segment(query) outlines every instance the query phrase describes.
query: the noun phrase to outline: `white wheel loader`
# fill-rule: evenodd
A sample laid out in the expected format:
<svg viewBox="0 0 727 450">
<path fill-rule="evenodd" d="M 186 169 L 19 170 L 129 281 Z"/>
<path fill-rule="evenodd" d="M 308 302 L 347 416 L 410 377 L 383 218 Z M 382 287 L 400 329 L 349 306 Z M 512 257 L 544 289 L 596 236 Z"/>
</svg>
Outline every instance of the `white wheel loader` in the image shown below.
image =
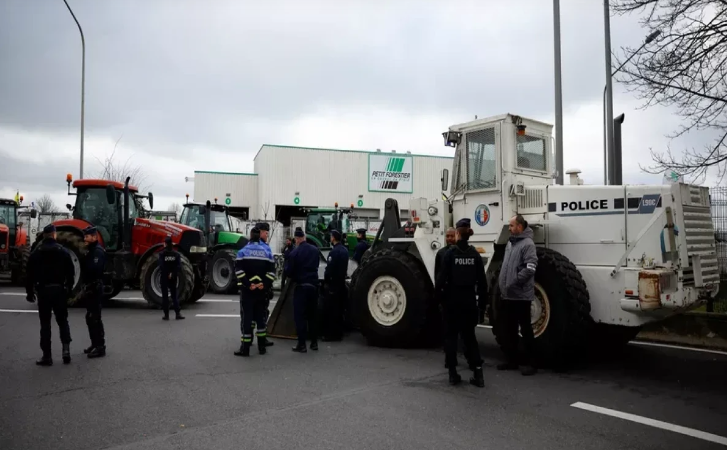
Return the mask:
<svg viewBox="0 0 727 450">
<path fill-rule="evenodd" d="M 441 199 L 414 198 L 410 202 L 411 226 L 400 227 L 398 204 L 395 199 L 387 199 L 384 217 L 376 240 L 351 278 L 350 298 L 357 324 L 370 344 L 382 346 L 415 346 L 440 340 L 440 317 L 433 295 L 435 253 L 444 245 L 445 230 L 461 218 L 470 218 L 474 234 L 470 239 L 484 260 L 490 290 L 489 319 L 499 343 L 501 335 L 500 299 L 497 280 L 509 234 L 507 221 L 516 214 L 522 214 L 532 227 L 539 257 L 531 322 L 542 364 L 569 363 L 594 348 L 621 346 L 634 338 L 643 325 L 696 307 L 718 292 L 719 276 L 708 188 L 679 183 L 668 185 L 583 186 L 577 171 L 569 171 L 571 185 L 553 185 L 552 125 L 507 114 L 453 126 L 444 134 L 445 145 L 455 147 L 451 190 Z M 442 172 L 442 191 L 448 191 L 448 171 Z"/>
</svg>

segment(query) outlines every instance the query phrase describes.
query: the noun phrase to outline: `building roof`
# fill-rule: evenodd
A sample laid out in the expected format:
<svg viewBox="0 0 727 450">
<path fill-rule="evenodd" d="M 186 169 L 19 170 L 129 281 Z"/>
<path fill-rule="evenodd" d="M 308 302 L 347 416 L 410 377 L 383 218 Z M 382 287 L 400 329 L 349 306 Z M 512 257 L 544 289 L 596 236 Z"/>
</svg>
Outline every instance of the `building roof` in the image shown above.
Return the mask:
<svg viewBox="0 0 727 450">
<path fill-rule="evenodd" d="M 331 151 L 332 152 L 344 152 L 357 153 L 374 154 L 381 153 L 390 154 L 391 152 L 363 150 L 334 149 L 326 148 L 302 147 L 270 144 L 263 144 L 253 159 L 254 161 L 260 153 L 265 147 L 280 148 L 299 150 Z M 448 159 L 453 159 L 453 156 L 428 155 L 424 154 L 418 154 L 403 152 L 397 152 L 393 154 L 406 156 Z"/>
<path fill-rule="evenodd" d="M 207 171 L 201 171 L 195 170 L 194 173 L 197 174 L 208 174 L 223 175 L 227 175 L 248 176 L 258 176 L 258 174 L 254 173 L 247 173 L 229 172 Z"/>
</svg>

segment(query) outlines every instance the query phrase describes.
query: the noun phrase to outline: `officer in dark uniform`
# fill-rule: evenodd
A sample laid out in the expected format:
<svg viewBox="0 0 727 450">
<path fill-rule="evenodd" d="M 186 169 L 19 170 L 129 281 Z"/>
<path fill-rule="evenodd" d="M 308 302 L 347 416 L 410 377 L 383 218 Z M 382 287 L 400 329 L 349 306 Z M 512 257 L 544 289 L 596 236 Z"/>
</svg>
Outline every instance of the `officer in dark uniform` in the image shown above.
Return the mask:
<svg viewBox="0 0 727 450">
<path fill-rule="evenodd" d="M 301 227 L 297 227 L 294 232 L 296 247 L 290 256 L 287 268 L 287 274 L 296 284 L 294 295 L 294 313 L 298 343 L 292 350 L 296 352 L 307 353 L 306 342 L 310 337 L 310 350 L 318 350 L 316 318 L 317 314 L 318 280 L 318 271 L 320 260 L 320 254 L 318 248 L 306 242 L 305 234 Z"/>
<path fill-rule="evenodd" d="M 236 260 L 235 268 L 240 292 L 241 320 L 241 329 L 242 333 L 240 350 L 234 355 L 247 357 L 252 344 L 253 320 L 257 326 L 256 334 L 258 341 L 258 350 L 261 355 L 266 353 L 267 341 L 266 324 L 267 326 L 266 307 L 268 294 L 272 289 L 272 285 L 275 278 L 275 265 L 272 253 L 267 245 L 262 245 L 259 229 L 253 227 L 248 244 L 239 251 Z"/>
<path fill-rule="evenodd" d="M 343 335 L 343 314 L 347 297 L 345 281 L 347 276 L 348 268 L 348 251 L 342 244 L 342 234 L 337 230 L 331 230 L 331 242 L 333 247 L 328 255 L 324 274 L 325 292 L 323 311 L 323 341 L 338 341 L 342 339 Z"/>
<path fill-rule="evenodd" d="M 270 225 L 266 222 L 258 222 L 255 226 L 259 231 L 260 235 L 260 239 L 259 243 L 263 246 L 268 248 L 272 255 L 272 250 L 267 242 L 269 237 Z M 270 313 L 269 307 L 270 303 L 274 296 L 275 295 L 272 288 L 267 291 L 264 309 L 265 309 L 266 324 L 269 319 Z M 274 342 L 267 339 L 266 344 L 268 346 L 273 346 Z M 255 323 L 253 320 L 253 328 L 255 328 Z"/>
<path fill-rule="evenodd" d="M 84 350 L 89 358 L 103 357 L 106 353 L 105 340 L 105 333 L 101 315 L 103 290 L 103 277 L 106 260 L 106 251 L 98 245 L 98 233 L 96 227 L 90 226 L 83 230 L 84 237 L 87 247 L 87 252 L 83 261 L 82 277 L 84 285 L 84 300 L 86 307 L 86 321 L 91 342 L 91 346 Z"/>
<path fill-rule="evenodd" d="M 43 228 L 43 240 L 39 247 L 31 254 L 27 264 L 26 290 L 27 300 L 31 303 L 35 301 L 35 291 L 38 296 L 38 311 L 41 325 L 40 336 L 40 345 L 43 355 L 35 364 L 50 367 L 53 363 L 51 353 L 51 315 L 54 314 L 59 328 L 62 345 L 62 357 L 65 364 L 71 363 L 70 346 L 71 338 L 68 320 L 67 302 L 74 284 L 74 266 L 70 255 L 56 240 L 56 229 L 52 223 Z"/>
<path fill-rule="evenodd" d="M 456 244 L 456 230 L 452 227 L 447 229 L 445 236 L 445 246 L 440 249 L 437 253 L 435 257 L 435 279 L 441 265 L 444 256 L 451 247 Z"/>
<path fill-rule="evenodd" d="M 171 291 L 172 301 L 176 316 L 175 320 L 182 320 L 186 318 L 181 315 L 177 292 L 178 275 L 181 270 L 181 255 L 173 247 L 171 236 L 167 235 L 164 240 L 165 246 L 164 250 L 158 253 L 158 262 L 161 272 L 162 306 L 164 313 L 163 320 L 169 320 L 169 291 Z"/>
<path fill-rule="evenodd" d="M 366 228 L 360 228 L 356 230 L 357 234 L 358 243 L 354 249 L 354 253 L 352 259 L 358 264 L 360 264 L 363 256 L 366 251 L 369 247 L 368 243 L 366 239 Z"/>
<path fill-rule="evenodd" d="M 291 238 L 287 238 L 285 246 L 283 250 L 283 255 L 284 267 L 286 266 L 289 259 L 290 255 L 295 247 Z M 286 278 L 287 277 L 283 276 L 281 282 L 281 292 L 286 284 Z"/>
<path fill-rule="evenodd" d="M 435 281 L 435 290 L 443 303 L 443 310 L 445 333 L 445 364 L 449 371 L 449 382 L 454 385 L 462 381 L 456 370 L 458 337 L 461 335 L 464 344 L 467 361 L 474 375 L 470 380 L 471 384 L 480 387 L 484 387 L 481 356 L 475 334 L 478 318 L 486 303 L 488 290 L 482 258 L 475 248 L 467 243 L 473 233 L 470 227 L 470 219 L 462 219 L 456 223 L 456 245 L 447 251 L 442 261 L 442 265 Z"/>
</svg>

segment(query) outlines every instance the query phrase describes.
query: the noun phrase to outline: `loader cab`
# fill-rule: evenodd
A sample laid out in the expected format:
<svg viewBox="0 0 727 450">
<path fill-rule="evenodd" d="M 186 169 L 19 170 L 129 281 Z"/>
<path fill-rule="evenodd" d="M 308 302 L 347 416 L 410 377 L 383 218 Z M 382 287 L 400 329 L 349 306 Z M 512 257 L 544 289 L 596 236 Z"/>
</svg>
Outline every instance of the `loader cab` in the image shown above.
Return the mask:
<svg viewBox="0 0 727 450">
<path fill-rule="evenodd" d="M 449 195 L 455 220 L 463 218 L 470 218 L 476 241 L 506 241 L 507 221 L 516 213 L 528 186 L 540 186 L 552 184 L 552 125 L 508 114 L 452 126 L 443 136 L 445 145 L 456 149 L 453 164 L 451 188 Z"/>
</svg>

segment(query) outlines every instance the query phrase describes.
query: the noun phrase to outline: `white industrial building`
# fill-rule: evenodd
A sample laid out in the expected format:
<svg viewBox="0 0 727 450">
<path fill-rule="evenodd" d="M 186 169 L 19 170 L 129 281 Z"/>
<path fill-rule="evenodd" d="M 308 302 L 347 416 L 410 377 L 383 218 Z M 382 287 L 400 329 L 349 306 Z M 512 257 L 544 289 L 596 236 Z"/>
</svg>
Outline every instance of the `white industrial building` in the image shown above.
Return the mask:
<svg viewBox="0 0 727 450">
<path fill-rule="evenodd" d="M 336 150 L 273 145 L 263 145 L 254 158 L 254 173 L 194 171 L 194 202 L 218 199 L 218 203 L 229 205 L 232 214 L 244 219 L 275 221 L 289 227 L 291 219 L 303 216 L 302 208 L 344 206 L 354 205 L 357 215 L 375 220 L 382 217 L 385 199 L 396 198 L 402 211 L 402 218 L 408 217 L 408 202 L 411 197 L 437 198 L 441 196 L 441 171 L 446 168 L 451 170 L 453 158 L 427 155 L 414 155 L 409 152 Z"/>
</svg>

